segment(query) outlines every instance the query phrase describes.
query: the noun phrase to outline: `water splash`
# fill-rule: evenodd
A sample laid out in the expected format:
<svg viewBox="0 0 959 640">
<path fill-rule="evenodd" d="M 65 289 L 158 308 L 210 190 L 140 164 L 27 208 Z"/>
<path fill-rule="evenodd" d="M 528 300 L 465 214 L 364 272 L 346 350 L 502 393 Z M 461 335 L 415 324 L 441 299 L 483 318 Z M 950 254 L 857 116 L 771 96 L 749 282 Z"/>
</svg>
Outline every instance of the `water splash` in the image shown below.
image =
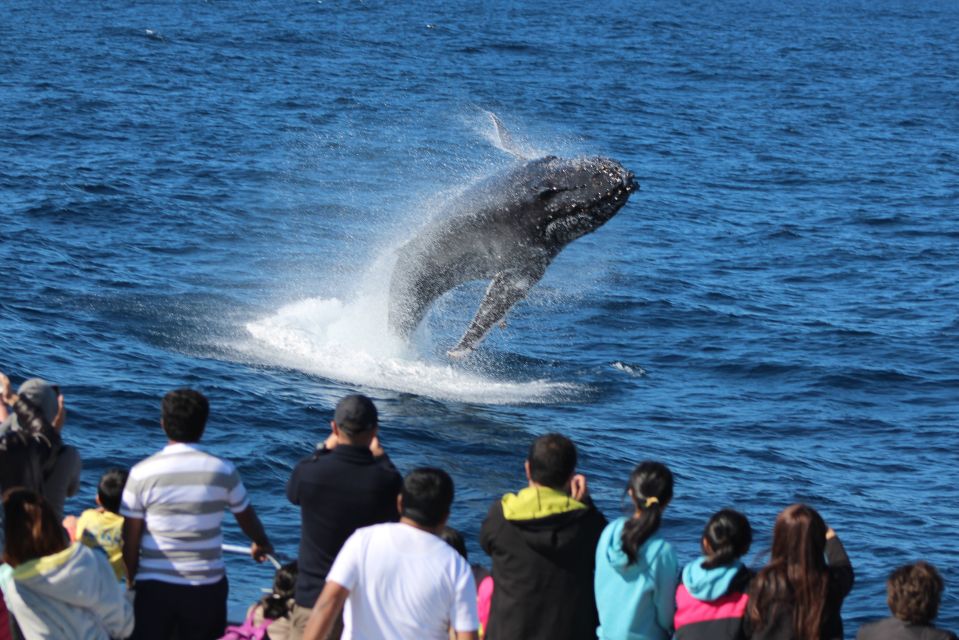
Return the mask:
<svg viewBox="0 0 959 640">
<path fill-rule="evenodd" d="M 617 360 L 610 365 L 612 368 L 623 372 L 633 377 L 643 377 L 647 373 L 645 369 L 637 365 L 631 365 Z"/>
<path fill-rule="evenodd" d="M 585 386 L 542 379 L 508 380 L 510 373 L 497 363 L 481 362 L 483 356 L 475 356 L 464 362 L 451 362 L 441 355 L 429 356 L 428 327 L 421 327 L 411 346 L 388 330 L 389 283 L 395 260 L 395 247 L 405 239 L 394 235 L 387 246 L 373 247 L 369 255 L 379 256 L 354 285 L 355 291 L 335 292 L 335 297 L 308 298 L 284 306 L 271 315 L 248 323 L 245 328 L 255 340 L 255 356 L 262 360 L 344 382 L 443 399 L 490 404 L 545 403 L 584 395 Z M 422 195 L 419 202 L 407 212 L 397 211 L 399 219 L 409 218 L 414 210 L 418 221 L 405 228 L 397 226 L 400 235 L 408 235 L 425 220 L 443 214 L 450 202 L 456 200 L 467 184 L 501 168 L 501 162 L 484 167 L 458 184 Z M 517 137 L 496 129 L 494 118 L 485 110 L 470 117 L 471 128 L 499 148 L 514 147 L 531 156 L 543 155 L 524 136 Z M 434 316 L 443 313 L 441 303 L 433 307 Z M 350 277 L 357 271 L 351 266 L 343 275 Z"/>
<path fill-rule="evenodd" d="M 283 306 L 273 314 L 248 323 L 245 328 L 257 342 L 250 347 L 257 358 L 266 362 L 357 385 L 415 394 L 439 399 L 487 404 L 555 403 L 558 399 L 582 395 L 583 387 L 577 384 L 540 379 L 526 380 L 508 380 L 504 374 L 472 370 L 469 363 L 452 363 L 444 359 L 433 360 L 418 353 L 415 347 L 392 335 L 387 326 L 387 307 L 390 264 L 382 257 L 366 275 L 357 293 L 349 298 L 309 298 Z"/>
</svg>

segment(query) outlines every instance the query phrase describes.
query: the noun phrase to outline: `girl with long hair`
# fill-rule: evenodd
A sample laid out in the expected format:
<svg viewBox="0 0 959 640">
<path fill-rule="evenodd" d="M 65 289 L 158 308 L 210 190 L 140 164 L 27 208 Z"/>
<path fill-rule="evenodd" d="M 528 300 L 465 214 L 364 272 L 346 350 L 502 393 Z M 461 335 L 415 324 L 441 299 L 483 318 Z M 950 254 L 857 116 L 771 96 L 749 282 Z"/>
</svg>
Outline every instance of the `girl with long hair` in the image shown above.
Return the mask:
<svg viewBox="0 0 959 640">
<path fill-rule="evenodd" d="M 747 636 L 759 640 L 836 640 L 844 637 L 840 610 L 844 599 L 851 590 L 854 578 L 852 566 L 840 540 L 814 509 L 803 504 L 794 504 L 783 510 L 777 518 L 774 527 L 770 561 L 758 573 L 751 585 L 745 623 Z"/>
<path fill-rule="evenodd" d="M 740 559 L 750 549 L 752 532 L 748 519 L 742 514 L 732 509 L 722 509 L 712 516 L 705 527 L 701 540 L 702 557 L 684 567 L 681 583 L 676 591 L 675 640 L 740 640 L 743 636 L 743 618 L 748 600 L 746 591 L 753 574 Z"/>
<path fill-rule="evenodd" d="M 70 545 L 66 533 L 50 505 L 39 494 L 24 488 L 13 488 L 3 494 L 6 539 L 2 557 L 5 564 L 0 569 L 0 584 L 6 601 L 25 637 L 60 640 L 126 638 L 133 630 L 133 609 L 104 554 L 96 552 L 80 543 Z"/>
<path fill-rule="evenodd" d="M 597 545 L 594 585 L 600 624 L 596 634 L 602 639 L 642 638 L 648 640 L 666 640 L 671 635 L 675 605 L 674 598 L 677 581 L 677 557 L 671 545 L 658 535 L 663 513 L 673 496 L 673 475 L 666 466 L 658 462 L 646 461 L 638 465 L 631 473 L 627 489 L 632 505 L 632 516 L 618 518 L 606 526 Z"/>
</svg>

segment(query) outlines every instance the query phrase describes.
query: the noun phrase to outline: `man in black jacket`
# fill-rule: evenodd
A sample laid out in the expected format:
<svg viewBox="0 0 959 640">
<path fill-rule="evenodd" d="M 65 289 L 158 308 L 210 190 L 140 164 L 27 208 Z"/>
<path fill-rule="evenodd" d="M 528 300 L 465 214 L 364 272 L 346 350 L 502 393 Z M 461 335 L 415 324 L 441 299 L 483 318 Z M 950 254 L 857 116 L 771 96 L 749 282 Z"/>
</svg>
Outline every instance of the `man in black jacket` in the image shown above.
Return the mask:
<svg viewBox="0 0 959 640">
<path fill-rule="evenodd" d="M 299 572 L 295 589 L 295 605 L 292 616 L 293 640 L 301 637 L 311 610 L 324 586 L 327 575 L 337 554 L 346 540 L 356 529 L 379 523 L 398 520 L 396 502 L 403 480 L 378 442 L 378 412 L 370 399 L 361 395 L 351 395 L 342 399 L 337 405 L 331 426 L 332 432 L 320 448 L 297 464 L 287 485 L 287 496 L 293 504 L 300 506 L 302 527 L 298 561 Z M 338 638 L 343 626 L 336 624 L 329 637 Z"/>
<path fill-rule="evenodd" d="M 492 505 L 481 528 L 480 539 L 482 546 L 492 559 L 493 594 L 485 638 L 489 640 L 595 639 L 598 622 L 593 586 L 596 544 L 607 522 L 588 497 L 585 476 L 575 474 L 577 456 L 575 446 L 568 438 L 558 434 L 549 434 L 534 440 L 525 465 L 528 487 L 515 494 L 507 494 Z"/>
</svg>

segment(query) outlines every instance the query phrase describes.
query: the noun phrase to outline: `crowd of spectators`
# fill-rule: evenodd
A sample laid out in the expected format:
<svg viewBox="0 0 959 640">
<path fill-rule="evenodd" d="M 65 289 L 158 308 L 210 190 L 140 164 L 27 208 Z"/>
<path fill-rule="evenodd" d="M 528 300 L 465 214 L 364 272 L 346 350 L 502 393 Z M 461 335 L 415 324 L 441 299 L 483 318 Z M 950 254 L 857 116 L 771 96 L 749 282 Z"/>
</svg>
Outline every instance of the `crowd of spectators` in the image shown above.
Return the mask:
<svg viewBox="0 0 959 640">
<path fill-rule="evenodd" d="M 77 449 L 63 442 L 66 409 L 59 388 L 40 379 L 26 380 L 15 394 L 8 378 L 0 373 L 0 488 L 3 498 L 0 639 L 219 639 L 325 640 L 329 638 L 489 639 L 832 640 L 844 638 L 841 608 L 854 583 L 853 567 L 839 538 L 813 507 L 797 503 L 783 509 L 775 520 L 767 565 L 752 570 L 742 562 L 752 543 L 752 527 L 744 515 L 732 509 L 720 509 L 706 522 L 700 542 L 702 555 L 683 568 L 659 529 L 673 496 L 674 475 L 662 462 L 641 461 L 625 482 L 631 512 L 609 522 L 592 501 L 586 477 L 578 472 L 575 444 L 559 433 L 535 438 L 525 461 L 525 486 L 494 501 L 481 526 L 479 543 L 492 561 L 491 569 L 469 564 L 462 534 L 446 526 L 455 495 L 452 478 L 440 468 L 420 467 L 402 476 L 379 443 L 379 413 L 370 398 L 347 395 L 337 404 L 326 440 L 295 466 L 286 487 L 287 499 L 301 511 L 301 535 L 297 560 L 278 569 L 271 593 L 250 607 L 242 624 L 227 625 L 228 585 L 222 555 L 222 521 L 228 510 L 251 542 L 250 555 L 260 562 L 274 552 L 235 466 L 200 446 L 209 413 L 207 398 L 190 388 L 171 391 L 162 399 L 160 424 L 167 444 L 129 470 L 109 469 L 99 480 L 95 505 L 77 517 L 63 515 L 64 500 L 78 491 L 81 462 Z M 922 561 L 895 569 L 886 584 L 891 617 L 860 627 L 857 640 L 957 640 L 954 634 L 934 627 L 944 583 L 935 568 Z"/>
</svg>

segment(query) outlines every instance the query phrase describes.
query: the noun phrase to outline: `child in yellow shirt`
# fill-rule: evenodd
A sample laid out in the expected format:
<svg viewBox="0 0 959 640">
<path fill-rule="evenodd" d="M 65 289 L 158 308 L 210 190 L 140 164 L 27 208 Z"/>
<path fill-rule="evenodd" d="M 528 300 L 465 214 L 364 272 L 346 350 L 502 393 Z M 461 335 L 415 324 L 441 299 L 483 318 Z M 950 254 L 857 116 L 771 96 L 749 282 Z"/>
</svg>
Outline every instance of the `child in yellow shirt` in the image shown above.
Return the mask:
<svg viewBox="0 0 959 640">
<path fill-rule="evenodd" d="M 123 489 L 126 483 L 128 472 L 114 467 L 105 472 L 99 481 L 96 502 L 98 506 L 96 509 L 87 509 L 77 518 L 70 517 L 65 520 L 64 524 L 71 533 L 71 538 L 95 549 L 99 547 L 105 551 L 118 580 L 125 579 L 125 569 L 122 558 L 122 533 L 123 517 L 118 515 Z M 75 527 L 70 526 L 70 519 L 75 520 Z"/>
</svg>

